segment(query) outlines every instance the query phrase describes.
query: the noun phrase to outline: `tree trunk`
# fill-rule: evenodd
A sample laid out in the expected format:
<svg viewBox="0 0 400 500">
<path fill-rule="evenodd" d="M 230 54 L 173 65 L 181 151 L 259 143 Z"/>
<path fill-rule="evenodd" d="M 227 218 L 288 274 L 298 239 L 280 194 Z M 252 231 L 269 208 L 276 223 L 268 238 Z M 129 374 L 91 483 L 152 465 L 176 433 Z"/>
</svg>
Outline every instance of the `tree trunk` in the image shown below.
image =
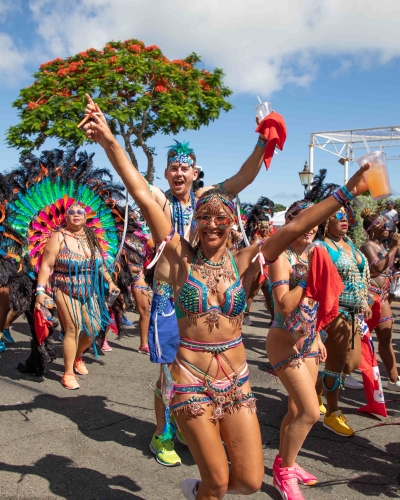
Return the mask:
<svg viewBox="0 0 400 500">
<path fill-rule="evenodd" d="M 125 149 L 129 156 L 132 163 L 137 170 L 138 168 L 138 163 L 131 144 L 130 139 L 132 133 L 127 132 L 124 127 L 123 123 L 119 123 L 120 131 L 120 133 L 124 140 L 125 148 Z"/>
<path fill-rule="evenodd" d="M 147 172 L 145 177 L 147 181 L 151 184 L 153 184 L 154 180 L 154 176 L 155 172 L 154 167 L 154 160 L 152 152 L 149 149 L 146 144 L 143 140 L 141 136 L 138 136 L 138 141 L 144 152 L 147 158 L 148 163 L 147 168 Z"/>
</svg>

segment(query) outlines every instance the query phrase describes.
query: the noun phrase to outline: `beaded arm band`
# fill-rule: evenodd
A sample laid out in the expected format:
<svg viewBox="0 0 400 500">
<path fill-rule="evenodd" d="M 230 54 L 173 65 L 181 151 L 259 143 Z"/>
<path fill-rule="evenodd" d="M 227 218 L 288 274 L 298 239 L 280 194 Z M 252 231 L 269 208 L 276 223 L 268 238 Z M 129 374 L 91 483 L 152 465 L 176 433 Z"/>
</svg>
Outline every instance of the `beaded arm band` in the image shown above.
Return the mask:
<svg viewBox="0 0 400 500">
<path fill-rule="evenodd" d="M 352 195 L 346 187 L 347 186 L 343 186 L 332 193 L 333 196 L 344 208 L 348 216 L 350 225 L 354 225 L 355 221 L 355 215 L 353 210 L 349 202 L 354 199 L 354 195 Z"/>
<path fill-rule="evenodd" d="M 272 283 L 271 284 L 271 288 L 272 290 L 280 286 L 285 285 L 290 285 L 290 281 L 288 280 L 279 280 Z"/>
<path fill-rule="evenodd" d="M 307 281 L 303 279 L 299 282 L 298 287 L 299 285 L 302 289 L 306 290 L 307 286 Z"/>
<path fill-rule="evenodd" d="M 267 141 L 264 137 L 260 136 L 259 137 L 257 142 L 257 146 L 264 148 L 265 148 Z"/>
<path fill-rule="evenodd" d="M 149 264 L 146 269 L 150 269 L 156 264 L 160 257 L 167 243 L 169 243 L 172 239 L 175 233 L 176 232 L 174 227 L 172 226 L 171 225 L 171 230 L 164 241 L 162 242 L 155 242 L 159 247 L 153 259 Z"/>
</svg>

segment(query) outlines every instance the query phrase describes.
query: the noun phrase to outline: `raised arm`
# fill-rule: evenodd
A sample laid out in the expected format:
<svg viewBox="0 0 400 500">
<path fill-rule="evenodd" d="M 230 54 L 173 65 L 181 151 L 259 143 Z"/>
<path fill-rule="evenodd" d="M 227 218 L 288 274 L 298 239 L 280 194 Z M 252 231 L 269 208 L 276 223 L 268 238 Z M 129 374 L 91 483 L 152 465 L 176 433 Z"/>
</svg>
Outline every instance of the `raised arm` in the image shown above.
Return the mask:
<svg viewBox="0 0 400 500">
<path fill-rule="evenodd" d="M 109 128 L 104 116 L 98 107 L 93 101 L 90 96 L 86 94 L 88 104 L 85 113 L 91 115 L 91 120 L 87 121 L 84 127 L 87 137 L 99 143 L 103 148 L 116 171 L 139 207 L 149 227 L 155 241 L 164 241 L 171 231 L 171 224 L 165 216 L 163 210 L 154 197 L 150 195 L 149 188 L 147 182 L 132 164 L 125 151 L 115 138 Z"/>
<path fill-rule="evenodd" d="M 371 272 L 375 274 L 380 274 L 384 272 L 390 265 L 392 261 L 395 257 L 399 249 L 400 245 L 400 234 L 394 234 L 391 241 L 391 245 L 388 254 L 383 257 L 378 257 L 377 250 L 375 246 L 372 242 L 367 242 L 362 246 L 361 250 L 367 258 L 368 260 Z"/>
<path fill-rule="evenodd" d="M 223 182 L 222 181 L 223 188 L 226 192 L 234 196 L 235 196 L 254 181 L 260 170 L 263 160 L 265 145 L 265 140 L 261 135 L 260 138 L 255 147 L 250 157 L 245 162 L 237 173 Z M 201 197 L 203 193 L 213 188 L 218 188 L 219 185 L 203 187 L 195 193 L 197 197 Z"/>
<path fill-rule="evenodd" d="M 336 200 L 334 196 L 330 196 L 324 200 L 311 208 L 302 211 L 299 215 L 288 224 L 284 226 L 263 243 L 262 250 L 265 257 L 268 261 L 274 261 L 297 238 L 323 222 L 340 209 L 342 205 Z M 365 181 L 363 177 L 363 173 L 370 168 L 370 163 L 367 163 L 357 171 L 351 178 L 346 185 L 347 190 L 354 196 L 358 196 L 363 193 L 368 189 Z"/>
</svg>

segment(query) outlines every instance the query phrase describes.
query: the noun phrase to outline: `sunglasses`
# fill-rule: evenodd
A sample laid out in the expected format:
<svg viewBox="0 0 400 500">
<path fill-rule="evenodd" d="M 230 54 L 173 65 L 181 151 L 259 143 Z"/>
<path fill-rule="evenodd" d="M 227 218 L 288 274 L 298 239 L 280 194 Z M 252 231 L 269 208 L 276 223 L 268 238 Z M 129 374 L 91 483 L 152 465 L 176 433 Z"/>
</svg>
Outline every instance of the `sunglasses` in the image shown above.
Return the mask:
<svg viewBox="0 0 400 500">
<path fill-rule="evenodd" d="M 349 219 L 348 215 L 342 212 L 337 212 L 335 215 L 335 219 L 340 221 L 343 220 L 349 221 Z"/>
<path fill-rule="evenodd" d="M 231 223 L 231 219 L 229 216 L 225 215 L 220 216 L 216 216 L 200 215 L 202 216 L 195 217 L 196 223 L 201 227 L 206 227 L 210 225 L 212 220 L 218 229 L 225 229 L 229 227 Z"/>
<path fill-rule="evenodd" d="M 82 209 L 72 210 L 74 209 L 69 209 L 67 212 L 68 215 L 72 215 L 72 216 L 76 214 L 81 216 L 85 215 L 85 211 Z"/>
</svg>

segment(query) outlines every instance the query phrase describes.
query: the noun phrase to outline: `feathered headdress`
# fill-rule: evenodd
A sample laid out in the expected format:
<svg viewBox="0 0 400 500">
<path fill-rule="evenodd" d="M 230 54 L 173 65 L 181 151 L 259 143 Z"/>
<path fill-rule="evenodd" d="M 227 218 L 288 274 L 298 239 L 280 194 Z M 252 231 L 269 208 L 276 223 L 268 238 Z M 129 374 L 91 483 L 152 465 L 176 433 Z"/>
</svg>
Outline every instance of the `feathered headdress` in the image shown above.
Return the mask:
<svg viewBox="0 0 400 500">
<path fill-rule="evenodd" d="M 257 223 L 260 221 L 270 221 L 273 215 L 274 202 L 266 197 L 260 197 L 257 201 L 257 203 L 253 205 L 248 217 L 246 229 L 246 235 L 249 239 L 253 238 L 257 229 Z"/>
<path fill-rule="evenodd" d="M 83 152 L 77 153 L 77 147 L 65 152 L 57 149 L 43 152 L 39 158 L 30 153 L 22 157 L 21 166 L 10 174 L 13 181 L 16 194 L 14 201 L 9 204 L 9 220 L 11 225 L 27 239 L 31 265 L 38 271 L 43 250 L 51 234 L 65 225 L 67 212 L 70 207 L 77 203 L 83 206 L 86 213 L 86 225 L 96 233 L 107 265 L 111 264 L 118 251 L 117 222 L 114 198 L 122 198 L 123 186 L 112 183 L 112 176 L 107 169 L 96 169 L 93 165 L 93 156 Z"/>
<path fill-rule="evenodd" d="M 196 162 L 196 157 L 193 149 L 189 147 L 189 143 L 187 142 L 181 143 L 174 139 L 175 145 L 168 146 L 169 148 L 167 155 L 167 161 L 168 165 L 172 163 L 177 162 L 180 164 L 186 163 L 190 166 L 194 166 Z"/>
</svg>

